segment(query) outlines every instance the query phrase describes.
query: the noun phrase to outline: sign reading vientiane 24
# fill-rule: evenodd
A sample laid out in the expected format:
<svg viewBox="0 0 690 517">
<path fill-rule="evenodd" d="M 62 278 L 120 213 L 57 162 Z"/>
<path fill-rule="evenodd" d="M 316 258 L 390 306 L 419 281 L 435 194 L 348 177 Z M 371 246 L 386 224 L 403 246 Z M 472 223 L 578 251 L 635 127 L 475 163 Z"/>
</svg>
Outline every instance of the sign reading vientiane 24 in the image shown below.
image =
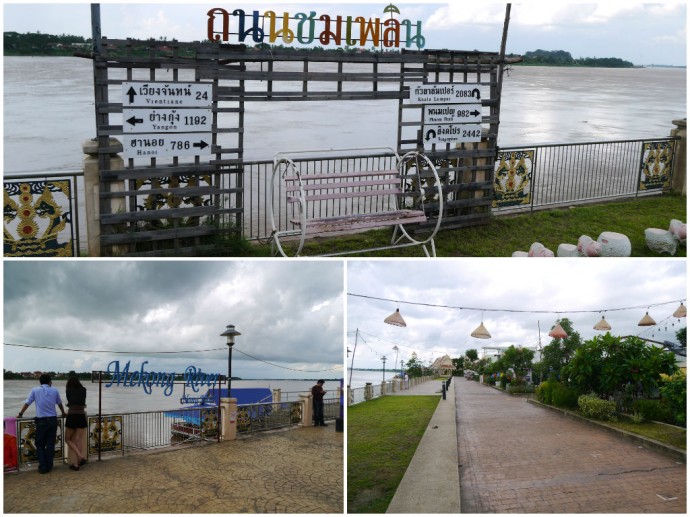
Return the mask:
<svg viewBox="0 0 690 517">
<path fill-rule="evenodd" d="M 212 83 L 144 82 L 123 82 L 122 87 L 123 121 L 123 154 L 125 158 L 151 158 L 203 156 L 211 154 L 212 130 L 213 117 L 211 108 L 213 104 Z"/>
</svg>

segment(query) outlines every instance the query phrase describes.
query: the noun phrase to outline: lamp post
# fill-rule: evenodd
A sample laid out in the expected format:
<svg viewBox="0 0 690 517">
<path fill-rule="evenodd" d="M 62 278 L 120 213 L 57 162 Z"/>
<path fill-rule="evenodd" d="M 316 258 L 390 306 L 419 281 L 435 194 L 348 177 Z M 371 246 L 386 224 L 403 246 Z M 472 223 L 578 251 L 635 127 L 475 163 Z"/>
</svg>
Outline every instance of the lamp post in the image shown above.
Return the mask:
<svg viewBox="0 0 690 517">
<path fill-rule="evenodd" d="M 385 382 L 385 364 L 387 359 L 386 356 L 384 356 L 382 357 L 383 365 L 383 382 Z"/>
<path fill-rule="evenodd" d="M 227 325 L 226 331 L 220 335 L 222 336 L 226 336 L 229 353 L 228 360 L 228 397 L 231 398 L 231 388 L 232 366 L 232 354 L 233 346 L 235 343 L 235 336 L 241 335 L 241 333 L 235 330 L 235 325 Z"/>
</svg>

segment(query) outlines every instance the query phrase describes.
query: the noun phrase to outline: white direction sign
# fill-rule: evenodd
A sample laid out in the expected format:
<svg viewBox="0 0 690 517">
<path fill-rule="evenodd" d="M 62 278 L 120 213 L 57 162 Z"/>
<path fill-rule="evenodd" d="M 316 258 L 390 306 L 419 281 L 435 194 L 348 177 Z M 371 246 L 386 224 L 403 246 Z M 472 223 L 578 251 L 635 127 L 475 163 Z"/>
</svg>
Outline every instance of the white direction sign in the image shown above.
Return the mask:
<svg viewBox="0 0 690 517">
<path fill-rule="evenodd" d="M 123 137 L 123 154 L 125 158 L 156 158 L 180 156 L 205 156 L 211 154 L 212 133 L 206 133 L 153 133 L 151 134 L 139 134 Z"/>
<path fill-rule="evenodd" d="M 481 90 L 479 84 L 457 83 L 433 83 L 429 84 L 414 84 L 410 85 L 410 101 L 414 104 L 438 104 L 461 103 L 475 103 L 481 100 Z"/>
<path fill-rule="evenodd" d="M 174 132 L 212 132 L 212 110 L 196 108 L 176 109 L 163 108 L 157 109 L 149 109 L 138 108 L 134 109 L 123 109 L 123 133 Z"/>
<path fill-rule="evenodd" d="M 441 125 L 424 125 L 423 134 L 424 145 L 470 142 L 481 142 L 482 127 L 481 124 L 445 124 Z"/>
<path fill-rule="evenodd" d="M 482 107 L 481 104 L 465 104 L 435 105 L 424 105 L 424 124 L 442 124 L 465 123 L 476 123 L 481 122 Z"/>
<path fill-rule="evenodd" d="M 123 107 L 212 107 L 212 83 L 153 82 L 122 82 Z"/>
</svg>

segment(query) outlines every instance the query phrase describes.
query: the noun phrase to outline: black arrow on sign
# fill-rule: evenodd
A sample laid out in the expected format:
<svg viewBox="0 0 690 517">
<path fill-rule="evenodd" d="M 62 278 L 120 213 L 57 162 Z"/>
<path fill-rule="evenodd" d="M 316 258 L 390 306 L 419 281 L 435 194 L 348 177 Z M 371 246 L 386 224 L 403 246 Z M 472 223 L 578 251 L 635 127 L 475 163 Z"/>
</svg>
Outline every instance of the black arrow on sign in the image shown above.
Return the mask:
<svg viewBox="0 0 690 517">
<path fill-rule="evenodd" d="M 199 141 L 201 142 L 195 143 L 194 142 L 193 147 L 198 147 L 201 149 L 203 149 L 209 145 L 205 142 L 203 141 Z"/>
<path fill-rule="evenodd" d="M 431 138 L 435 138 L 436 136 L 436 132 L 432 129 L 428 130 L 426 136 L 426 141 L 429 141 Z"/>
<path fill-rule="evenodd" d="M 476 93 L 476 97 L 479 101 L 480 97 L 480 90 L 476 88 L 472 90 L 472 96 L 475 96 Z"/>
<path fill-rule="evenodd" d="M 143 123 L 143 119 L 137 118 L 134 117 L 136 116 L 133 116 L 129 119 L 127 119 L 127 122 L 134 126 L 138 123 Z"/>
<path fill-rule="evenodd" d="M 477 110 L 474 111 L 469 113 L 472 114 L 470 115 L 476 116 L 480 115 L 481 112 Z"/>
<path fill-rule="evenodd" d="M 136 95 L 136 92 L 133 87 L 129 87 L 131 88 L 127 91 L 127 95 L 129 96 L 129 103 L 132 104 L 134 100 L 134 96 Z"/>
</svg>

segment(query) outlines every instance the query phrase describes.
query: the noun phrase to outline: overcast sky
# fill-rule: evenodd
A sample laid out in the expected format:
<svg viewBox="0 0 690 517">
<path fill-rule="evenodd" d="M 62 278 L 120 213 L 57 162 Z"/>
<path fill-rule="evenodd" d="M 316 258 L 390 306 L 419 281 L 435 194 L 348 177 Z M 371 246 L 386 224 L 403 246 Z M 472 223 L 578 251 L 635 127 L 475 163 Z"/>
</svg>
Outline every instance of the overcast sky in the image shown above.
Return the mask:
<svg viewBox="0 0 690 517">
<path fill-rule="evenodd" d="M 124 354 L 57 351 L 4 345 L 3 368 L 15 371 L 82 371 L 105 370 L 110 360 L 131 361 L 131 369 L 139 369 L 142 362 L 148 360 L 147 371 L 183 372 L 186 366 L 193 365 L 209 373 L 227 374 L 227 339 L 220 336 L 231 323 L 239 332 L 233 352 L 233 376 L 245 378 L 341 378 L 343 374 L 343 264 L 338 261 L 108 261 L 54 261 L 4 261 L 4 343 L 56 348 L 129 352 Z M 143 352 L 169 352 L 218 349 L 213 351 L 158 355 Z M 242 351 L 257 358 L 247 358 Z M 259 360 L 277 364 L 272 366 Z"/>
<path fill-rule="evenodd" d="M 684 2 L 645 4 L 633 2 L 605 1 L 595 3 L 551 2 L 513 3 L 507 47 L 507 52 L 520 54 L 537 49 L 569 51 L 575 57 L 618 57 L 639 65 L 662 64 L 678 66 L 686 64 L 686 6 Z M 101 7 L 102 35 L 112 38 L 161 38 L 195 41 L 206 39 L 207 11 L 215 6 L 230 9 L 242 8 L 247 11 L 272 9 L 279 13 L 285 12 L 294 13 L 315 10 L 319 14 L 384 17 L 383 8 L 390 2 L 319 2 L 309 3 L 256 0 L 252 2 L 197 4 L 168 2 L 139 4 L 103 2 Z M 421 21 L 427 49 L 477 50 L 494 52 L 499 51 L 506 3 L 489 3 L 460 0 L 449 2 L 399 1 L 394 2 L 401 11 L 400 18 Z M 88 38 L 91 34 L 89 3 L 18 4 L 6 2 L 4 10 L 4 31 L 81 35 Z"/>
<path fill-rule="evenodd" d="M 605 317 L 615 335 L 635 335 L 659 341 L 677 341 L 674 334 L 687 323 L 671 317 L 681 300 L 686 303 L 686 260 L 588 259 L 573 260 L 493 259 L 437 260 L 432 262 L 410 261 L 352 261 L 348 263 L 348 340 L 348 349 L 353 352 L 356 330 L 360 331 L 354 364 L 355 368 L 381 368 L 383 355 L 387 357 L 387 370 L 396 360 L 395 345 L 399 350 L 397 368 L 401 358 L 407 363 L 413 351 L 426 363 L 447 353 L 453 358 L 462 356 L 469 349 L 477 349 L 481 355 L 482 347 L 535 346 L 539 343 L 541 327 L 541 345 L 547 345 L 551 340 L 548 333 L 560 317 L 570 319 L 584 341 L 600 333 L 592 328 L 600 319 L 600 313 L 576 313 L 571 311 L 594 311 L 639 306 L 644 308 L 606 312 Z M 647 310 L 647 306 L 674 300 L 671 304 L 649 308 L 649 312 L 658 325 L 654 327 L 638 327 L 638 323 Z M 408 327 L 391 326 L 382 321 L 398 308 Z M 483 321 L 492 339 L 473 338 L 469 335 Z M 422 306 L 413 303 L 484 309 L 483 315 L 480 310 L 464 310 Z M 504 310 L 563 311 L 549 314 L 512 313 Z M 359 296 L 369 296 L 411 303 L 399 303 L 368 299 Z"/>
</svg>

